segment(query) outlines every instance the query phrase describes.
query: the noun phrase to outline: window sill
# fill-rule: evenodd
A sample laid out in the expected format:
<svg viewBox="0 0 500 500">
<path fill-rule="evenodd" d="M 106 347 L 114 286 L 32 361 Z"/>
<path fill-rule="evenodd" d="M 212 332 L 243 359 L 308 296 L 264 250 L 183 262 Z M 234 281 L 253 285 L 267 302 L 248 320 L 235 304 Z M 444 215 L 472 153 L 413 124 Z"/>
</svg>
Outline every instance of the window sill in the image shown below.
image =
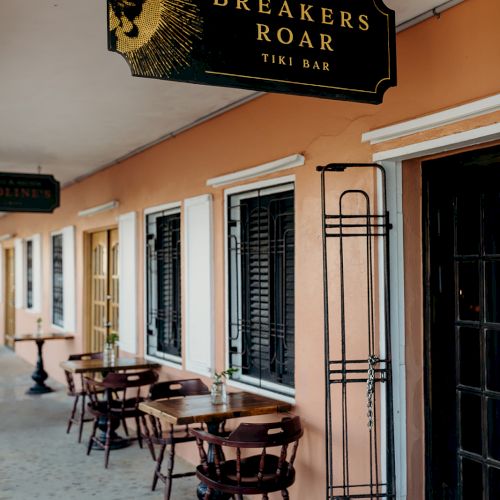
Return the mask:
<svg viewBox="0 0 500 500">
<path fill-rule="evenodd" d="M 145 353 L 144 357 L 146 360 L 155 362 L 163 366 L 166 366 L 177 369 L 182 370 L 182 359 L 178 357 L 178 361 L 173 359 L 166 359 L 157 357 L 150 355 L 146 355 Z"/>
<path fill-rule="evenodd" d="M 284 395 L 284 394 L 271 391 L 272 390 L 265 389 L 231 379 L 227 383 L 228 386 L 244 390 L 248 392 L 275 399 L 294 405 L 296 404 L 295 395 L 291 396 Z"/>
</svg>

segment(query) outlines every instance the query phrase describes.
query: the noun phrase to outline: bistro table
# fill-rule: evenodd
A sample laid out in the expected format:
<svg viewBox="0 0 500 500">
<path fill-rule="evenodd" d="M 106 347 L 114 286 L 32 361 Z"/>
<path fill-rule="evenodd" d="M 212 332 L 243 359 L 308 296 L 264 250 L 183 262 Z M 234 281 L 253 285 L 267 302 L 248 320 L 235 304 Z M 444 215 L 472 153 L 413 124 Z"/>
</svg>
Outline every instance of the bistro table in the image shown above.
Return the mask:
<svg viewBox="0 0 500 500">
<path fill-rule="evenodd" d="M 289 403 L 246 392 L 236 392 L 227 394 L 227 404 L 212 404 L 210 395 L 189 396 L 182 398 L 165 400 L 147 401 L 139 404 L 139 409 L 163 420 L 168 423 L 176 425 L 183 425 L 197 423 L 206 423 L 208 432 L 214 434 L 218 434 L 220 423 L 227 419 L 276 413 L 289 411 L 293 406 Z M 200 484 L 197 491 L 198 499 L 203 500 L 207 488 L 204 484 Z M 221 492 L 216 492 L 212 498 L 221 499 L 226 499 L 231 497 Z M 209 446 L 208 455 L 208 461 L 213 461 L 213 448 Z"/>
<path fill-rule="evenodd" d="M 37 345 L 38 353 L 37 361 L 35 369 L 32 375 L 35 385 L 34 385 L 26 391 L 26 394 L 35 395 L 39 395 L 53 391 L 53 389 L 45 385 L 45 381 L 48 377 L 48 373 L 44 370 L 43 355 L 43 346 L 46 340 L 66 340 L 73 339 L 74 335 L 62 333 L 41 333 L 33 334 L 22 334 L 9 337 L 15 342 L 28 341 L 35 341 Z"/>
<path fill-rule="evenodd" d="M 108 362 L 103 359 L 93 359 L 71 360 L 64 361 L 60 363 L 61 368 L 74 374 L 89 373 L 100 373 L 104 376 L 109 372 L 133 370 L 159 368 L 159 363 L 136 357 L 133 358 L 119 357 L 112 362 Z M 130 441 L 121 437 L 116 434 L 116 429 L 119 425 L 118 420 L 113 426 L 111 434 L 111 449 L 116 449 L 123 448 L 129 445 Z M 100 440 L 104 442 L 104 437 L 106 434 L 107 418 L 100 418 L 98 424 L 101 434 Z M 95 449 L 102 449 L 96 445 Z"/>
</svg>

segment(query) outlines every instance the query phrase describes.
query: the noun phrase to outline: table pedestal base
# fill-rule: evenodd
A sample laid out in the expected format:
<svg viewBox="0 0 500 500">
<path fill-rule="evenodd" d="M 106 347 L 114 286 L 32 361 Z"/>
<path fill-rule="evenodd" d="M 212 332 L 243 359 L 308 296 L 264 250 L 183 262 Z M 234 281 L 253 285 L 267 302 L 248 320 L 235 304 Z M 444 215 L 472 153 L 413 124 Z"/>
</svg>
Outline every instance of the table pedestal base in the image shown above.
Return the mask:
<svg viewBox="0 0 500 500">
<path fill-rule="evenodd" d="M 31 377 L 36 384 L 26 391 L 26 394 L 33 395 L 39 395 L 51 392 L 54 390 L 45 385 L 45 381 L 48 377 L 47 373 L 44 369 L 42 350 L 44 342 L 41 338 L 40 340 L 36 340 L 38 355 L 36 367 Z"/>
<path fill-rule="evenodd" d="M 116 433 L 116 429 L 119 427 L 120 421 L 118 420 L 112 419 L 110 439 L 110 450 L 121 449 L 127 447 L 131 445 L 131 439 L 123 438 Z M 98 423 L 98 428 L 100 432 L 100 436 L 97 438 L 100 443 L 102 443 L 102 447 L 94 442 L 92 446 L 92 450 L 103 450 L 106 441 L 107 417 L 100 417 Z"/>
</svg>

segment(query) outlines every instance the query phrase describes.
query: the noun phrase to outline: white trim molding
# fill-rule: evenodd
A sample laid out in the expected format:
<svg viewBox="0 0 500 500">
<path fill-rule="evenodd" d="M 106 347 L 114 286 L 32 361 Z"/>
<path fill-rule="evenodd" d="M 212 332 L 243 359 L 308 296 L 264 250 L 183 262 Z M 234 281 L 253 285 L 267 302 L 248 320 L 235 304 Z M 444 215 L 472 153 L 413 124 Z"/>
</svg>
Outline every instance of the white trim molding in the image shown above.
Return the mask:
<svg viewBox="0 0 500 500">
<path fill-rule="evenodd" d="M 304 165 L 305 161 L 305 157 L 300 154 L 295 154 L 263 164 L 228 174 L 212 178 L 206 181 L 207 186 L 214 187 L 218 187 L 237 182 L 248 180 L 256 177 L 273 173 L 283 170 Z"/>
<path fill-rule="evenodd" d="M 371 131 L 362 134 L 362 142 L 370 142 L 372 145 L 396 139 L 424 131 L 440 127 L 468 119 L 495 112 L 500 110 L 500 93 L 492 96 L 442 111 Z"/>
<path fill-rule="evenodd" d="M 451 150 L 470 146 L 500 139 L 500 123 L 493 124 L 458 133 L 445 136 L 435 139 L 414 143 L 409 145 L 380 152 L 373 154 L 373 161 L 398 160 L 405 160 L 439 153 Z"/>
</svg>

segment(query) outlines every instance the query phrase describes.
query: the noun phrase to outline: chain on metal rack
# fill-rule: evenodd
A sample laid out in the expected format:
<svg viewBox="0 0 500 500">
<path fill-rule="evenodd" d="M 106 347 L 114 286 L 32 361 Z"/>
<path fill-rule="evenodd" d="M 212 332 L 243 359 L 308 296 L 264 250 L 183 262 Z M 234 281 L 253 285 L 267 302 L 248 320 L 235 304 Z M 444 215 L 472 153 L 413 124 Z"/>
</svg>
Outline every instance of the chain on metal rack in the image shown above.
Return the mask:
<svg viewBox="0 0 500 500">
<path fill-rule="evenodd" d="M 377 356 L 372 355 L 368 359 L 367 389 L 366 395 L 367 397 L 367 407 L 368 427 L 371 431 L 373 429 L 374 419 L 374 405 L 373 398 L 374 400 L 375 380 L 375 365 L 381 361 Z"/>
</svg>

